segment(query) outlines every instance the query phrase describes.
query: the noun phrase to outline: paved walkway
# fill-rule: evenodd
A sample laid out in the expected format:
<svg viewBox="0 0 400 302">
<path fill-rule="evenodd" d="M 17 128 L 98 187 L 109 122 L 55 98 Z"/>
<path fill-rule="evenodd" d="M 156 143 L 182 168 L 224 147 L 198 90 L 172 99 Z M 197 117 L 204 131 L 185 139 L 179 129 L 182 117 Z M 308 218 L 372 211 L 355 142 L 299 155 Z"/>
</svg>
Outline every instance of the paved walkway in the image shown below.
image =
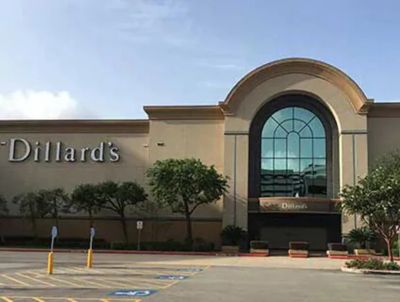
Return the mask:
<svg viewBox="0 0 400 302">
<path fill-rule="evenodd" d="M 268 268 L 288 268 L 309 269 L 338 270 L 347 260 L 330 259 L 326 257 L 312 257 L 304 259 L 300 258 L 290 258 L 286 256 L 254 257 L 220 256 L 188 256 L 166 255 L 148 255 L 126 254 L 98 254 L 94 253 L 94 266 L 97 263 L 111 263 L 115 262 L 122 263 L 140 263 L 152 265 L 156 264 L 171 265 L 208 266 L 234 266 Z M 47 253 L 0 252 L 0 268 L 6 268 L 7 266 L 16 267 L 24 266 L 25 262 L 40 264 L 45 264 L 47 260 Z M 86 255 L 82 253 L 55 253 L 55 268 L 57 268 L 57 263 L 62 263 L 85 264 Z"/>
</svg>

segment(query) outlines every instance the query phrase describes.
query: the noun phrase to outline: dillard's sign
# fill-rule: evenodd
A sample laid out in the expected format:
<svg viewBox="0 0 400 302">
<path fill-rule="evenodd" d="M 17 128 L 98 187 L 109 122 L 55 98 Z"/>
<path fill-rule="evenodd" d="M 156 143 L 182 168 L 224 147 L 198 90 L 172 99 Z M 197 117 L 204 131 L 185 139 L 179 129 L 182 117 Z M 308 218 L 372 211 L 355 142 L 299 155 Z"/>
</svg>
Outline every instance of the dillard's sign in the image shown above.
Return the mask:
<svg viewBox="0 0 400 302">
<path fill-rule="evenodd" d="M 13 162 L 23 162 L 27 160 L 32 160 L 36 162 L 42 162 L 40 161 L 49 162 L 53 161 L 60 162 L 86 162 L 90 160 L 94 162 L 103 162 L 107 161 L 112 162 L 117 162 L 120 160 L 119 149 L 113 142 L 101 142 L 97 145 L 93 147 L 89 147 L 75 148 L 70 146 L 66 146 L 60 141 L 55 142 L 55 143 L 48 141 L 43 144 L 39 141 L 31 142 L 23 138 L 12 138 L 8 140 L 0 142 L 1 146 L 8 146 L 8 161 Z"/>
<path fill-rule="evenodd" d="M 304 197 L 260 197 L 259 200 L 259 211 L 262 212 L 322 212 L 320 213 L 329 212 L 337 212 L 336 201 L 333 199 L 322 198 Z"/>
</svg>

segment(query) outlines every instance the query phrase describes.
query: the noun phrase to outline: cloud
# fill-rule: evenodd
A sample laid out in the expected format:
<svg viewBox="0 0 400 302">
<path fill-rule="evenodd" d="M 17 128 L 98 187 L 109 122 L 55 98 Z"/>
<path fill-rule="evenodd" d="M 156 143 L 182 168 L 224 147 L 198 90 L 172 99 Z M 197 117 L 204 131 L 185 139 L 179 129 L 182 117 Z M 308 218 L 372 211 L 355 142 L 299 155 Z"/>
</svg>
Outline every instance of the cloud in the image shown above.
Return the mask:
<svg viewBox="0 0 400 302">
<path fill-rule="evenodd" d="M 219 60 L 221 62 L 217 62 L 218 60 L 207 58 L 208 59 L 202 59 L 195 62 L 195 64 L 202 67 L 214 69 L 222 71 L 239 71 L 244 70 L 245 67 L 241 64 L 239 64 L 225 60 Z"/>
<path fill-rule="evenodd" d="M 213 66 L 211 66 L 217 69 L 228 70 L 242 70 L 243 68 L 244 67 L 234 64 L 216 64 Z"/>
<path fill-rule="evenodd" d="M 25 91 L 20 90 L 5 94 L 0 94 L 0 119 L 62 119 L 81 118 L 86 114 L 79 108 L 78 103 L 67 91 L 52 92 L 48 91 L 39 91 L 29 90 Z"/>
<path fill-rule="evenodd" d="M 171 0 L 167 1 L 152 1 L 146 0 L 132 1 L 123 1 L 119 0 L 117 8 L 125 10 L 127 19 L 126 22 L 120 22 L 122 28 L 124 24 L 126 29 L 145 31 L 149 32 L 156 31 L 164 22 L 168 22 L 169 20 L 173 20 L 186 14 L 186 8 L 183 6 L 183 2 L 175 1 Z"/>
<path fill-rule="evenodd" d="M 179 0 L 162 0 L 158 1 L 150 0 L 138 0 L 134 1 L 124 0 L 115 0 L 110 2 L 108 8 L 114 12 L 118 21 L 116 25 L 116 30 L 133 41 L 142 43 L 154 41 L 158 42 L 164 42 L 174 46 L 182 46 L 193 41 L 193 36 L 191 32 L 192 26 L 190 19 L 188 17 L 188 10 L 185 1 Z"/>
</svg>

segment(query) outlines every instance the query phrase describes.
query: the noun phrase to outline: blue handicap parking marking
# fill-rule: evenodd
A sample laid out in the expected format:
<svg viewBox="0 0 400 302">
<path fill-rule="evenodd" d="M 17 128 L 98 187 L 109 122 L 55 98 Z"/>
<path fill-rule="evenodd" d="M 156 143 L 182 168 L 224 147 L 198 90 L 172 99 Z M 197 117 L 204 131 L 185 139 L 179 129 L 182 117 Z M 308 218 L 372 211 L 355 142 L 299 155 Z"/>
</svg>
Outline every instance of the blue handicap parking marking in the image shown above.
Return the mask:
<svg viewBox="0 0 400 302">
<path fill-rule="evenodd" d="M 156 279 L 167 280 L 183 280 L 188 278 L 188 276 L 176 275 L 160 275 L 156 277 Z"/>
<path fill-rule="evenodd" d="M 109 293 L 110 296 L 120 296 L 139 297 L 144 297 L 149 296 L 157 292 L 156 290 L 148 289 L 133 289 L 131 290 L 119 290 Z"/>
<path fill-rule="evenodd" d="M 178 271 L 187 272 L 199 272 L 203 271 L 203 269 L 197 268 L 185 268 L 181 269 L 178 269 Z"/>
</svg>

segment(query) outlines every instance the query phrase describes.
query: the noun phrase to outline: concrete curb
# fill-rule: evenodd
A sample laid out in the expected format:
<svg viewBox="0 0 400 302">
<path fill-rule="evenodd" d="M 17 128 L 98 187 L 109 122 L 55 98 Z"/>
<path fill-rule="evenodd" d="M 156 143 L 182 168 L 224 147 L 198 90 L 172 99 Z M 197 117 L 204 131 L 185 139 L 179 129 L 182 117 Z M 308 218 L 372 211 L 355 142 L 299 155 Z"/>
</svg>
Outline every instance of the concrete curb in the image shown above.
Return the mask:
<svg viewBox="0 0 400 302">
<path fill-rule="evenodd" d="M 395 275 L 400 276 L 400 271 L 379 270 L 361 269 L 351 268 L 345 267 L 341 267 L 341 271 L 348 273 L 361 274 L 368 274 L 387 275 Z"/>
<path fill-rule="evenodd" d="M 189 256 L 202 256 L 235 257 L 264 257 L 262 258 L 274 257 L 273 255 L 260 253 L 242 253 L 232 254 L 220 252 L 196 252 L 162 251 L 148 251 L 126 250 L 112 250 L 96 249 L 92 252 L 99 254 L 122 254 L 145 255 L 166 255 Z M 312 254 L 307 258 L 325 258 L 335 260 L 360 259 L 367 259 L 372 258 L 385 259 L 381 256 L 374 256 L 370 257 L 366 256 L 358 256 L 354 255 L 329 257 L 325 256 L 313 256 Z M 0 248 L 0 252 L 44 252 L 48 253 L 50 249 L 42 248 L 16 248 L 9 247 L 11 248 L 2 247 L 4 248 Z M 60 253 L 87 253 L 87 249 L 59 249 L 55 248 L 53 252 Z M 395 257 L 394 260 L 400 261 L 400 257 Z M 306 258 L 304 257 L 290 257 L 293 258 Z"/>
<path fill-rule="evenodd" d="M 162 255 L 186 255 L 217 256 L 224 256 L 227 255 L 222 253 L 216 252 L 190 252 L 168 251 L 148 251 L 126 250 L 109 250 L 95 249 L 93 253 L 102 254 L 127 254 Z M 5 252 L 49 252 L 49 249 L 39 248 L 0 248 L 0 252 L 4 251 Z M 83 249 L 59 249 L 55 248 L 53 252 L 62 253 L 87 253 L 87 250 Z"/>
<path fill-rule="evenodd" d="M 99 249 L 97 250 L 93 250 L 94 253 L 101 254 L 122 254 L 145 255 L 170 255 L 193 256 L 217 256 L 221 257 L 225 256 L 238 257 L 267 257 L 268 255 L 261 253 L 237 253 L 233 254 L 220 252 L 198 252 L 162 251 L 148 251 L 126 250 L 105 250 Z M 50 249 L 38 248 L 0 248 L 0 252 L 4 251 L 5 252 L 44 252 L 48 253 Z M 81 249 L 54 249 L 54 252 L 59 253 L 87 253 L 87 250 Z"/>
</svg>

